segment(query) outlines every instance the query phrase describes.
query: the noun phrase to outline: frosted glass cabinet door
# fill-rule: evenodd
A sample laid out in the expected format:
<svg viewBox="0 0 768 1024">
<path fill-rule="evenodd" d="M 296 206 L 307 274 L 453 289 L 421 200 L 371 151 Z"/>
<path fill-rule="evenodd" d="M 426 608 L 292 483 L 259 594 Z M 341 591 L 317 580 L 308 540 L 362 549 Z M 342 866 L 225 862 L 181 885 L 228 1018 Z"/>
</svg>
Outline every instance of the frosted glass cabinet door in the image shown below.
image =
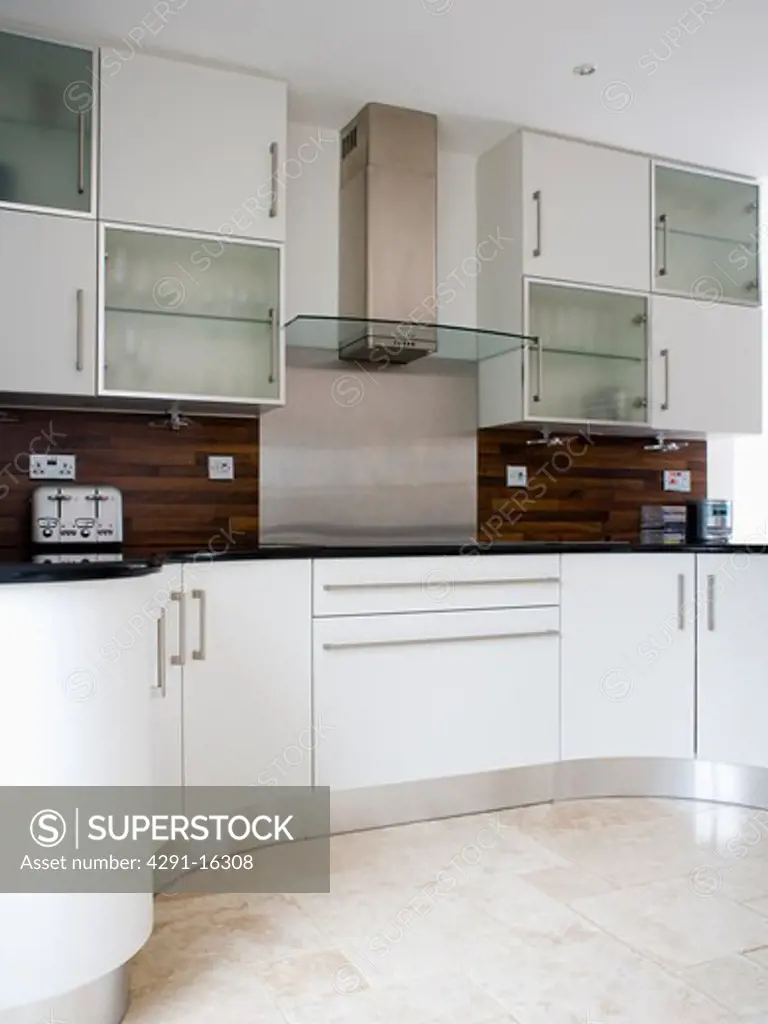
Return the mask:
<svg viewBox="0 0 768 1024">
<path fill-rule="evenodd" d="M 280 398 L 279 300 L 280 256 L 278 248 L 219 240 L 111 228 L 105 228 L 104 290 L 103 391 L 168 397 L 245 402 Z"/>
<path fill-rule="evenodd" d="M 527 355 L 527 417 L 531 419 L 560 419 L 582 421 L 643 422 L 647 420 L 647 301 L 644 296 L 569 287 L 541 282 L 528 282 L 527 334 L 539 338 L 538 345 L 529 347 Z"/>
<path fill-rule="evenodd" d="M 91 169 L 93 109 L 93 52 L 0 31 L 0 202 L 87 212 L 91 211 Z"/>
<path fill-rule="evenodd" d="M 722 300 L 758 305 L 760 300 L 758 258 L 759 220 L 757 185 L 663 166 L 655 166 L 655 290 L 688 296 L 710 303 Z"/>
</svg>

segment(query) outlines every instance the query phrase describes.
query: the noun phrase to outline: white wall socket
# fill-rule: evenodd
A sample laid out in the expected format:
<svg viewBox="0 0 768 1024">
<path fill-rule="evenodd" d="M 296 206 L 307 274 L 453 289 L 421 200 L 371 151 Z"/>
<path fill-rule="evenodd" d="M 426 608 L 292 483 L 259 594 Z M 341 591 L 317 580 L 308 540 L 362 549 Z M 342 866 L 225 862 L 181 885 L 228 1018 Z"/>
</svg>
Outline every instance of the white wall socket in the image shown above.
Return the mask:
<svg viewBox="0 0 768 1024">
<path fill-rule="evenodd" d="M 208 478 L 211 480 L 230 480 L 234 479 L 234 457 L 230 456 L 208 456 Z"/>
<path fill-rule="evenodd" d="M 40 455 L 30 454 L 30 462 L 29 475 L 31 479 L 75 480 L 76 476 L 76 455 Z"/>
<path fill-rule="evenodd" d="M 514 466 L 508 465 L 506 468 L 506 487 L 527 487 L 527 468 L 523 466 Z"/>
</svg>

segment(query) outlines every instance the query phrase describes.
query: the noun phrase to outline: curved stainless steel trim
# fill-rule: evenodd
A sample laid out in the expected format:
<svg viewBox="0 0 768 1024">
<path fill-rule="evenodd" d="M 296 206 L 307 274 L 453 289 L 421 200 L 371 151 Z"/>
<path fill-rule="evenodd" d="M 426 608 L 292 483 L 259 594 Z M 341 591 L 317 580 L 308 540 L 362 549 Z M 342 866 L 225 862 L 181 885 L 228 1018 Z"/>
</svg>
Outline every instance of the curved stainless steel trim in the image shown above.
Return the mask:
<svg viewBox="0 0 768 1024">
<path fill-rule="evenodd" d="M 54 998 L 8 1011 L 0 1012 L 0 1024 L 39 1024 L 43 1021 L 59 1021 L 77 1024 L 120 1024 L 127 1012 L 129 999 L 127 969 L 125 965 L 87 985 Z"/>
<path fill-rule="evenodd" d="M 333 834 L 556 801 L 606 797 L 647 797 L 689 799 L 768 809 L 768 769 L 685 759 L 647 758 L 604 758 L 567 761 L 460 776 L 341 791 L 331 792 L 331 830 Z"/>
</svg>

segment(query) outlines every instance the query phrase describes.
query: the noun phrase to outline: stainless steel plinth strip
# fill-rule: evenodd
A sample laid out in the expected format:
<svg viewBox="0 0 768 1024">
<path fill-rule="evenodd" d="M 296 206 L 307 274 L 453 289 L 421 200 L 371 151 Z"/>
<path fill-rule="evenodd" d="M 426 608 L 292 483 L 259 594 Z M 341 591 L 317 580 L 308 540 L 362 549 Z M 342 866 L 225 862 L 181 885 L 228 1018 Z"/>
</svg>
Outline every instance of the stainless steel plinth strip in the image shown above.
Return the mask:
<svg viewBox="0 0 768 1024">
<path fill-rule="evenodd" d="M 331 792 L 331 830 L 333 834 L 518 807 L 537 803 L 607 797 L 650 797 L 697 800 L 768 809 L 768 769 L 683 759 L 647 758 L 608 758 L 579 760 L 506 769 L 478 774 Z"/>
</svg>

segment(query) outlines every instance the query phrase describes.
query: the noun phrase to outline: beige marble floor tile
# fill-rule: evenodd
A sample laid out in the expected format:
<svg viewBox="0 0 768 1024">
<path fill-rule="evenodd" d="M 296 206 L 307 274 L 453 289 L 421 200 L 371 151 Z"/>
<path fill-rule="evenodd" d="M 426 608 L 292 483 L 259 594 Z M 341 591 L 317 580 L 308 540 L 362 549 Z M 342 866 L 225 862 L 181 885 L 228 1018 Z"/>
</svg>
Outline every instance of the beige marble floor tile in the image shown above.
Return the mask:
<svg viewBox="0 0 768 1024">
<path fill-rule="evenodd" d="M 588 1021 L 606 1024 L 725 1024 L 724 1011 L 708 998 L 692 989 L 685 982 L 639 956 L 611 937 L 598 932 L 585 932 L 575 941 L 538 940 L 488 959 L 471 970 L 472 978 L 499 1000 L 520 1024 L 584 1024 Z"/>
<path fill-rule="evenodd" d="M 768 969 L 768 943 L 766 945 L 749 949 L 745 951 L 744 955 L 750 960 Z"/>
<path fill-rule="evenodd" d="M 749 1014 L 768 1013 L 768 970 L 743 956 L 732 956 L 710 962 L 682 971 L 680 975 L 692 987 L 705 994 L 728 1009 L 739 1014 Z"/>
<path fill-rule="evenodd" d="M 706 851 L 699 848 L 691 834 L 686 818 L 667 818 L 661 820 L 629 825 L 607 826 L 602 828 L 542 833 L 538 837 L 540 842 L 558 854 L 619 887 L 631 886 L 690 874 L 704 863 L 707 857 Z"/>
<path fill-rule="evenodd" d="M 737 902 L 749 902 L 768 896 L 768 859 L 759 856 L 750 850 L 741 860 L 728 860 L 717 855 L 709 856 L 699 872 L 694 872 L 691 878 L 691 884 L 696 887 L 698 878 L 704 876 L 704 887 L 716 885 L 722 894 Z M 707 874 L 711 875 L 711 880 L 706 878 Z"/>
<path fill-rule="evenodd" d="M 443 972 L 414 982 L 383 987 L 376 990 L 364 989 L 339 992 L 313 1000 L 280 1005 L 288 1024 L 370 1024 L 449 1024 L 494 1024 L 511 1020 L 498 1001 L 463 974 Z"/>
<path fill-rule="evenodd" d="M 549 896 L 566 904 L 575 899 L 598 895 L 614 890 L 617 886 L 605 879 L 586 870 L 578 865 L 572 864 L 566 867 L 553 867 L 525 873 L 521 876 L 525 882 Z"/>
<path fill-rule="evenodd" d="M 764 916 L 768 917 L 768 897 L 758 899 L 745 901 L 745 905 Z"/>
<path fill-rule="evenodd" d="M 604 895 L 573 901 L 574 909 L 639 952 L 674 968 L 691 966 L 756 947 L 768 944 L 768 920 L 754 912 L 717 894 L 707 897 L 695 894 L 686 877 L 618 890 Z"/>
</svg>

